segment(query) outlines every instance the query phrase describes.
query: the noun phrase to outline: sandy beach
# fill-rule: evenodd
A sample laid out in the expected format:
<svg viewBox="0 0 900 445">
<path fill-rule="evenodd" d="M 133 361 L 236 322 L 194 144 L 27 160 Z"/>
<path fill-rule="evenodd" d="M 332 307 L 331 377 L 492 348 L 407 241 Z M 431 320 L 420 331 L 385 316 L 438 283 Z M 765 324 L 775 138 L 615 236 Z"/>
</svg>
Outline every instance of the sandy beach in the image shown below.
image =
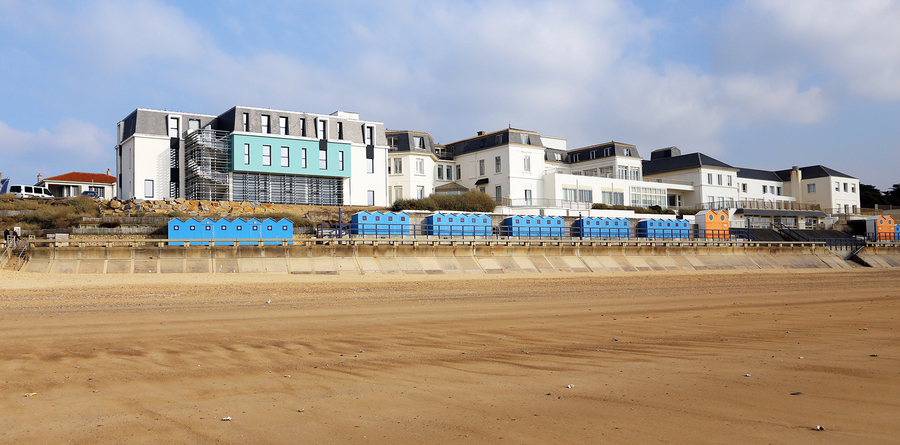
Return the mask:
<svg viewBox="0 0 900 445">
<path fill-rule="evenodd" d="M 477 276 L 339 276 L 179 274 L 167 275 L 54 275 L 0 272 L 0 444 L 81 443 L 263 443 L 672 444 L 800 444 L 897 443 L 900 433 L 900 271 L 859 269 L 845 271 L 683 272 Z"/>
</svg>

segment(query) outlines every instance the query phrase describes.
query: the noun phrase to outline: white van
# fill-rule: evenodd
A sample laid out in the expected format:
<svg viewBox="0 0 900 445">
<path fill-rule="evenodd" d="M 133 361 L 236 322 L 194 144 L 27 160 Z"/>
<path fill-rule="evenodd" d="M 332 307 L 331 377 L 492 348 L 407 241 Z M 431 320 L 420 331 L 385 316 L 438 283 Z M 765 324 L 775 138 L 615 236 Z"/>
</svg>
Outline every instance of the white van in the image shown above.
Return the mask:
<svg viewBox="0 0 900 445">
<path fill-rule="evenodd" d="M 54 197 L 49 189 L 43 187 L 22 185 L 11 185 L 9 188 L 9 192 L 18 198 L 27 198 L 31 197 L 44 198 L 50 198 Z"/>
</svg>

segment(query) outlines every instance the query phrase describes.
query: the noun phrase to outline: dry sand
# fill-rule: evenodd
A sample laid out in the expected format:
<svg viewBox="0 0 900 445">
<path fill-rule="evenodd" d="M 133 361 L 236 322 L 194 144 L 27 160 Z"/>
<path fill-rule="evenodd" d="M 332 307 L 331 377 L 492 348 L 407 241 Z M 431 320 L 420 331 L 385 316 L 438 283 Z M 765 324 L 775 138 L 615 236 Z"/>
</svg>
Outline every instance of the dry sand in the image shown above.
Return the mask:
<svg viewBox="0 0 900 445">
<path fill-rule="evenodd" d="M 900 271 L 855 269 L 850 271 L 705 272 L 491 276 L 388 276 L 368 277 L 239 275 L 73 276 L 0 272 L 0 443 L 295 443 L 636 444 L 659 443 L 800 444 L 899 443 L 900 431 Z"/>
</svg>

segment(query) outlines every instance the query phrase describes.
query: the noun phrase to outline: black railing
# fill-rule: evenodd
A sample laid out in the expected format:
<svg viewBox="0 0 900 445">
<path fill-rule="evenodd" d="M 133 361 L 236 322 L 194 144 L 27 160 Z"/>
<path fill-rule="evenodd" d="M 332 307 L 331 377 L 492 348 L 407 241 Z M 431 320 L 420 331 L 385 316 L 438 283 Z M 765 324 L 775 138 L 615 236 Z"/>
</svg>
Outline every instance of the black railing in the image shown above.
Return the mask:
<svg viewBox="0 0 900 445">
<path fill-rule="evenodd" d="M 454 225 L 408 224 L 336 223 L 317 224 L 315 233 L 317 238 L 384 238 L 425 239 L 459 238 L 486 239 L 545 239 L 549 240 L 570 239 L 636 239 L 669 240 L 753 240 L 747 229 L 720 230 L 679 228 L 674 229 L 626 227 L 566 227 L 549 225 L 545 227 L 531 226 Z"/>
</svg>

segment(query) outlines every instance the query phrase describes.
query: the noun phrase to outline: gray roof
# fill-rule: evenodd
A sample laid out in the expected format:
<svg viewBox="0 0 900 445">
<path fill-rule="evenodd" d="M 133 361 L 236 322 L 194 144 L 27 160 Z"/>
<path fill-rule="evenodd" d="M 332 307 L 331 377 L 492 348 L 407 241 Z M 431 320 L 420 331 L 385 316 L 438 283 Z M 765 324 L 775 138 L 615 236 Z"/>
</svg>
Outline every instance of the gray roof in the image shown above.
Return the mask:
<svg viewBox="0 0 900 445">
<path fill-rule="evenodd" d="M 809 166 L 800 168 L 802 179 L 812 179 L 824 177 L 841 177 L 853 179 L 858 179 L 854 177 L 821 165 L 816 165 L 814 166 Z M 773 173 L 777 174 L 785 182 L 790 181 L 791 168 L 786 170 L 780 170 Z"/>
<path fill-rule="evenodd" d="M 739 214 L 761 216 L 795 216 L 802 217 L 809 216 L 824 217 L 828 216 L 824 212 L 818 211 L 781 210 L 759 209 L 737 209 L 734 214 Z"/>
<path fill-rule="evenodd" d="M 684 155 L 652 160 L 643 160 L 642 164 L 644 176 L 676 171 L 694 169 L 702 167 L 714 167 L 738 170 L 732 166 L 701 153 L 693 153 Z"/>
<path fill-rule="evenodd" d="M 750 179 L 772 181 L 780 182 L 784 182 L 781 177 L 772 171 L 752 169 L 742 168 L 737 172 L 737 177 Z"/>
<path fill-rule="evenodd" d="M 471 138 L 445 144 L 445 148 L 448 155 L 456 157 L 460 155 L 488 149 L 512 143 L 528 145 L 539 147 L 543 146 L 540 135 L 532 131 L 509 128 L 485 134 L 483 133 Z"/>
<path fill-rule="evenodd" d="M 590 154 L 593 152 L 595 159 L 606 157 L 619 156 L 640 157 L 638 150 L 634 145 L 613 141 L 575 149 L 567 151 L 569 157 L 564 157 L 565 163 L 582 162 L 591 160 Z M 573 155 L 579 155 L 579 161 L 574 161 Z"/>
</svg>

